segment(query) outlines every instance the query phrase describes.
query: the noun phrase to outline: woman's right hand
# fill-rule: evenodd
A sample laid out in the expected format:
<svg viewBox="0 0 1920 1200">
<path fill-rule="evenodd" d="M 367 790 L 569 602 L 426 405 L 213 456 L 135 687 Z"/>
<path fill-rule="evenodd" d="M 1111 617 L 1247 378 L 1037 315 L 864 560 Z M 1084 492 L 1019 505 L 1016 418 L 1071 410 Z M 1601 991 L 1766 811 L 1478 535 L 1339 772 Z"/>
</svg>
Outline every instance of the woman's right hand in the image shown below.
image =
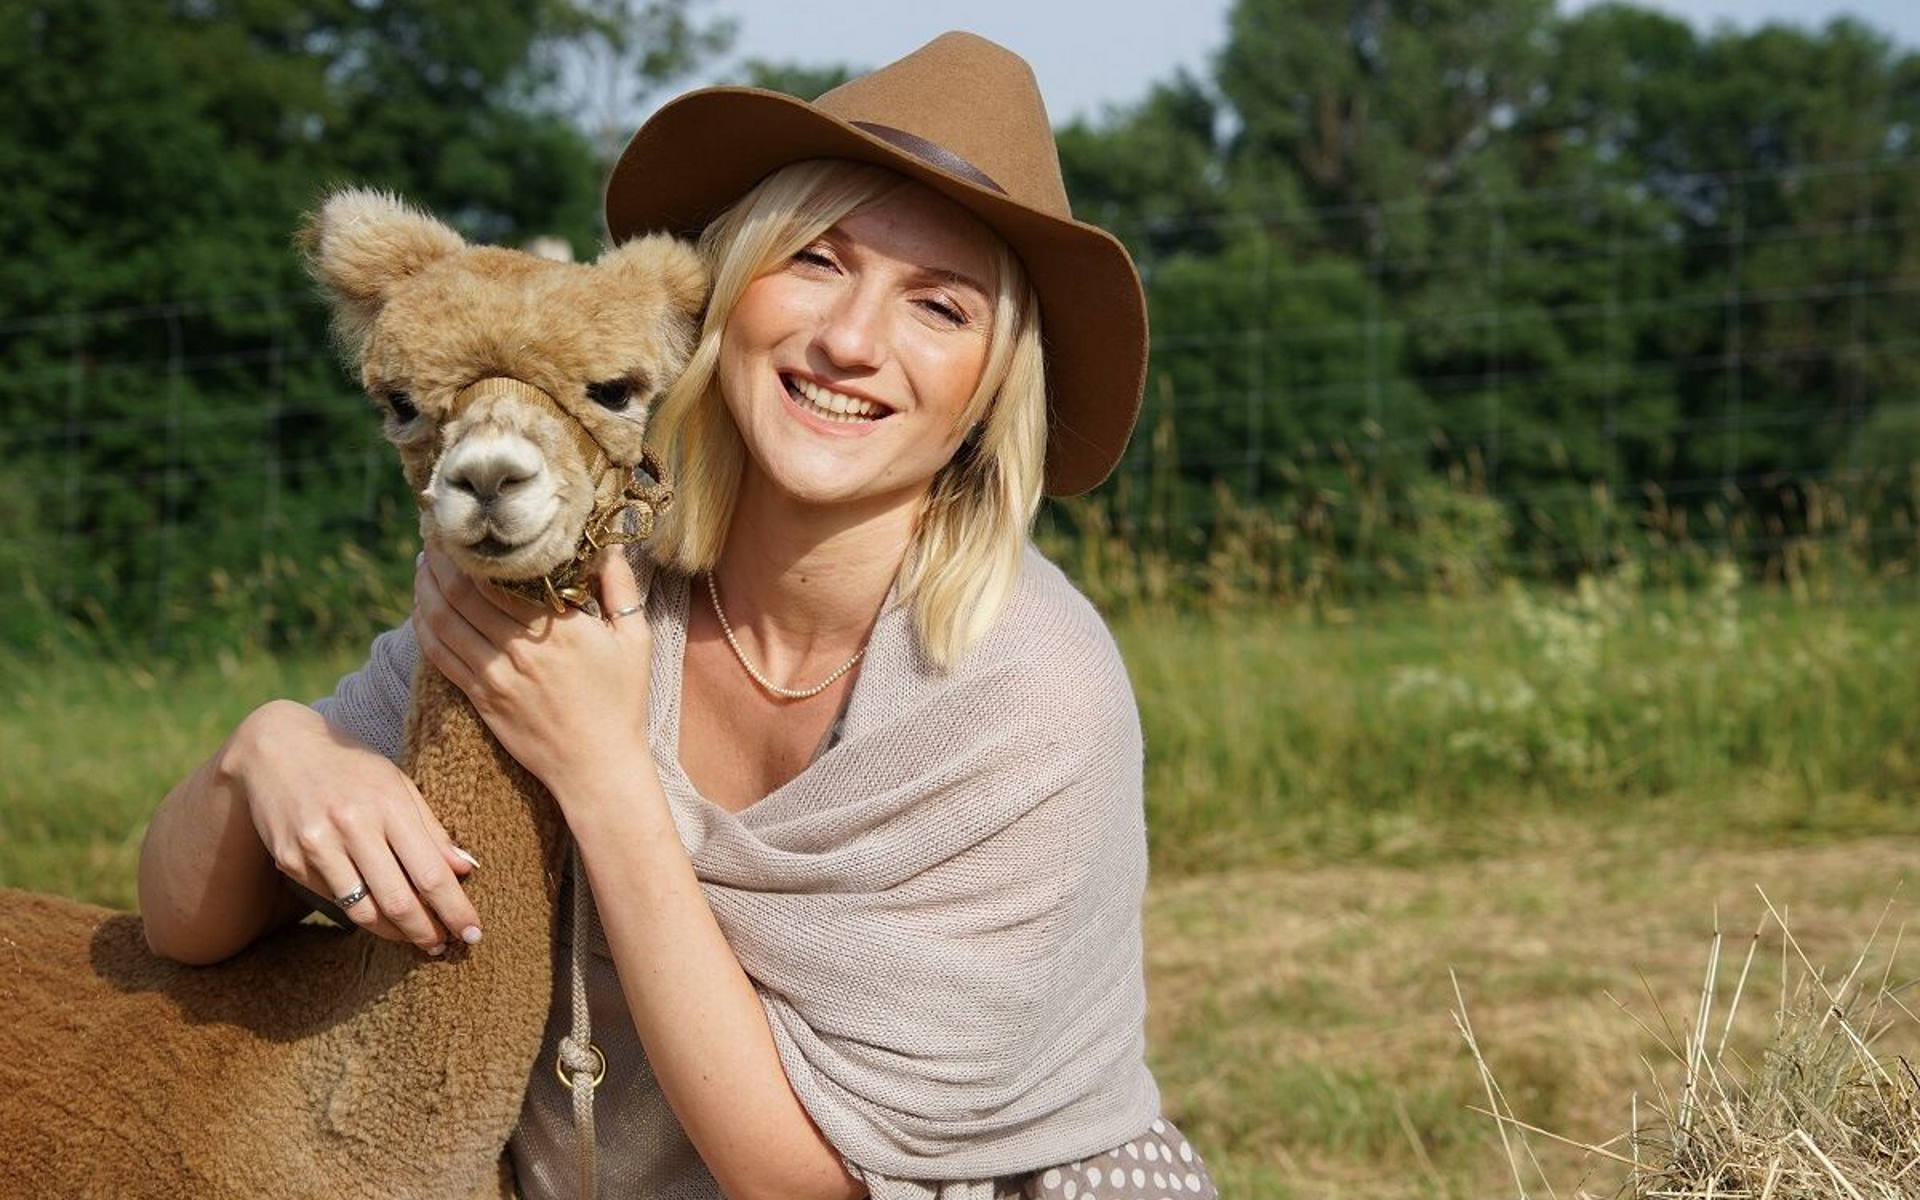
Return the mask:
<svg viewBox="0 0 1920 1200">
<path fill-rule="evenodd" d="M 342 909 L 357 925 L 381 937 L 411 942 L 430 954 L 443 953 L 450 933 L 470 943 L 480 939 L 479 917 L 459 883 L 476 865 L 455 846 L 410 780 L 391 761 L 329 725 L 316 711 L 294 702 L 276 700 L 246 717 L 219 755 L 216 769 L 239 789 L 260 842 L 281 874 L 312 893 L 337 900 L 365 887 L 366 895 Z"/>
</svg>

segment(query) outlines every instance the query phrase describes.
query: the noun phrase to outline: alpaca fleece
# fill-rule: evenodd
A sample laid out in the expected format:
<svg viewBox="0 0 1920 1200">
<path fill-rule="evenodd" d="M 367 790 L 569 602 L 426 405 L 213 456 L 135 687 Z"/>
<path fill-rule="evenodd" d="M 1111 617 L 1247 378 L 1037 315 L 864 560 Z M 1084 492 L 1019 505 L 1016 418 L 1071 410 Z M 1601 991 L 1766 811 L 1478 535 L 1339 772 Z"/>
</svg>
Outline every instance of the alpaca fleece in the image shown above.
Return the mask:
<svg viewBox="0 0 1920 1200">
<path fill-rule="evenodd" d="M 524 770 L 488 746 L 471 708 L 429 681 L 419 691 L 409 749 L 414 777 L 431 802 L 490 776 L 515 789 L 509 812 L 482 787 L 469 805 L 450 805 L 450 827 L 490 866 L 468 889 L 487 926 L 485 947 L 433 963 L 414 948 L 330 927 L 300 925 L 273 935 L 225 964 L 184 967 L 149 952 L 138 916 L 20 892 L 0 894 L 0 1002 L 8 1011 L 0 1046 L 0 1197 L 310 1197 L 314 1196 L 469 1197 L 506 1195 L 499 1153 L 517 1117 L 548 1000 L 555 828 Z"/>
<path fill-rule="evenodd" d="M 0 1196 L 177 1200 L 315 1197 L 452 1198 L 511 1195 L 502 1149 L 517 1120 L 548 1012 L 554 919 L 565 833 L 550 797 L 494 740 L 463 695 L 433 669 L 421 668 L 410 690 L 402 763 L 451 836 L 486 865 L 465 882 L 487 934 L 472 951 L 455 941 L 441 962 L 408 945 L 312 924 L 281 930 L 215 967 L 184 967 L 151 954 L 138 917 L 22 892 L 0 894 Z M 550 538 L 568 552 L 595 501 L 620 492 L 622 470 L 639 460 L 646 401 L 683 368 L 706 275 L 693 250 L 666 237 L 632 241 L 583 266 L 466 244 L 448 228 L 375 192 L 341 192 L 320 209 L 305 235 L 313 271 L 332 299 L 338 334 L 378 404 L 417 492 L 449 444 L 456 394 L 477 378 L 502 377 L 540 389 L 539 411 L 482 414 L 519 427 L 553 473 L 571 532 Z M 611 413 L 588 390 L 614 377 L 632 384 L 634 411 Z M 500 578 L 471 548 L 451 545 L 456 560 Z M 605 454 L 585 462 L 577 424 Z M 404 394 L 418 416 L 399 420 L 393 395 Z M 422 512 L 423 533 L 432 540 L 443 532 Z"/>
</svg>

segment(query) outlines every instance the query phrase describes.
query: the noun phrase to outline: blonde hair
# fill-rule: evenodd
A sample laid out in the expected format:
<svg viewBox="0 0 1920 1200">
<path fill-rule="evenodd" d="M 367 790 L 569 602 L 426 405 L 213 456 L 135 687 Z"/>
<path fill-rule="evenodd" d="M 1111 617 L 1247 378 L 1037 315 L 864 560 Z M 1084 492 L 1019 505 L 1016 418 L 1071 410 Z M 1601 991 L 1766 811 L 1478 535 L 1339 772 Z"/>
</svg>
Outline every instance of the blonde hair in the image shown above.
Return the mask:
<svg viewBox="0 0 1920 1200">
<path fill-rule="evenodd" d="M 1043 485 L 1047 408 L 1037 301 L 1015 254 L 1000 241 L 988 359 L 960 422 L 971 429 L 952 458 L 932 479 L 897 578 L 899 603 L 909 606 L 923 650 L 939 668 L 951 668 L 988 629 L 1012 594 Z M 649 545 L 657 561 L 690 574 L 715 565 L 727 535 L 745 459 L 745 447 L 719 389 L 718 366 L 724 324 L 749 283 L 793 255 L 850 213 L 895 191 L 908 180 L 884 168 L 836 160 L 807 160 L 772 173 L 706 228 L 699 245 L 713 272 L 713 285 L 700 335 L 687 369 L 653 415 L 649 436 L 675 484 L 676 498 Z"/>
</svg>

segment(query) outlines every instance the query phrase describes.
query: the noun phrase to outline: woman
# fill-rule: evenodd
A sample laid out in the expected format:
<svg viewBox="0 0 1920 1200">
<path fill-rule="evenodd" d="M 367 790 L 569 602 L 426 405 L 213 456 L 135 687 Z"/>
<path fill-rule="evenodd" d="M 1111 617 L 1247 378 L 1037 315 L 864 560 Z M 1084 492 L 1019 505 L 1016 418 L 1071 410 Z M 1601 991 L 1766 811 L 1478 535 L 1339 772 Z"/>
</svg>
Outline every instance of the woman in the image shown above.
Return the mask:
<svg viewBox="0 0 1920 1200">
<path fill-rule="evenodd" d="M 315 710 L 279 702 L 260 709 L 155 814 L 141 862 L 142 907 L 155 949 L 189 961 L 220 959 L 300 909 L 285 881 L 338 898 L 356 923 L 434 952 L 483 932 L 457 881 L 471 869 L 392 764 L 416 652 L 465 690 L 502 743 L 554 793 L 575 839 L 594 905 L 587 991 L 609 1070 L 598 1101 L 600 1185 L 610 1194 L 754 1197 L 1212 1194 L 1194 1152 L 1163 1119 L 1143 1058 L 1139 910 L 1145 874 L 1137 713 L 1112 641 L 1086 602 L 1025 541 L 1040 494 L 1084 491 L 1108 474 L 1132 428 L 1145 363 L 1144 301 L 1127 254 L 1110 236 L 1070 219 L 1044 111 L 1026 63 L 982 38 L 953 33 L 811 105 L 754 89 L 704 89 L 668 105 L 635 136 L 608 184 L 609 229 L 700 231 L 716 282 L 693 365 L 654 420 L 681 498 L 650 547 L 645 589 L 624 556 L 603 565 L 599 615 L 553 617 L 422 558 L 414 617 Z M 552 1069 L 562 1001 L 511 1149 L 524 1195 L 563 1196 L 573 1173 L 568 1100 Z"/>
</svg>

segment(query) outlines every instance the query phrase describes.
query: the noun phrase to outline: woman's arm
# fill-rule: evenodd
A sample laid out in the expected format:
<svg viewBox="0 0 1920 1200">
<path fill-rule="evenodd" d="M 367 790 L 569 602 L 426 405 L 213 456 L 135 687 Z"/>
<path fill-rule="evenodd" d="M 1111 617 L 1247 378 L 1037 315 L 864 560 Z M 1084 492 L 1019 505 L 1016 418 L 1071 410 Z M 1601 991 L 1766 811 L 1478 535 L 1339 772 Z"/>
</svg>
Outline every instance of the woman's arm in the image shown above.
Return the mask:
<svg viewBox="0 0 1920 1200">
<path fill-rule="evenodd" d="M 275 701 L 250 714 L 215 753 L 169 792 L 148 824 L 138 869 L 138 899 L 148 944 L 155 953 L 189 964 L 206 964 L 228 958 L 268 930 L 295 919 L 300 907 L 255 833 L 240 778 L 246 764 L 273 742 L 273 728 L 288 717 L 289 702 Z"/>
<path fill-rule="evenodd" d="M 610 623 L 578 612 L 559 618 L 483 591 L 431 553 L 416 583 L 416 628 L 423 653 L 469 696 L 508 751 L 545 783 L 559 803 L 580 850 L 634 1025 L 664 1094 L 697 1151 L 731 1200 L 860 1197 L 865 1191 L 815 1126 L 789 1085 L 760 998 L 719 929 L 676 830 L 650 752 L 646 726 L 652 639 L 640 613 Z M 640 602 L 637 584 L 623 555 L 614 554 L 600 573 L 601 603 L 612 612 Z"/>
<path fill-rule="evenodd" d="M 391 761 L 329 724 L 321 713 L 282 699 L 268 703 L 245 718 L 219 750 L 168 794 L 150 822 L 138 866 L 138 897 L 149 946 L 158 954 L 193 965 L 221 961 L 307 910 L 287 884 L 289 879 L 322 896 L 340 896 L 366 881 L 375 893 L 346 910 L 356 923 L 382 937 L 413 942 L 424 950 L 445 944 L 447 929 L 477 928 L 477 917 L 457 881 L 469 869 L 407 778 Z"/>
<path fill-rule="evenodd" d="M 818 1131 L 788 1082 L 760 999 L 718 926 L 676 831 L 650 755 L 626 768 L 606 759 L 600 778 L 565 782 L 564 806 L 576 837 L 630 1013 L 664 1093 L 697 1150 L 731 1200 L 863 1196 L 866 1189 L 846 1172 L 840 1155 Z"/>
</svg>

